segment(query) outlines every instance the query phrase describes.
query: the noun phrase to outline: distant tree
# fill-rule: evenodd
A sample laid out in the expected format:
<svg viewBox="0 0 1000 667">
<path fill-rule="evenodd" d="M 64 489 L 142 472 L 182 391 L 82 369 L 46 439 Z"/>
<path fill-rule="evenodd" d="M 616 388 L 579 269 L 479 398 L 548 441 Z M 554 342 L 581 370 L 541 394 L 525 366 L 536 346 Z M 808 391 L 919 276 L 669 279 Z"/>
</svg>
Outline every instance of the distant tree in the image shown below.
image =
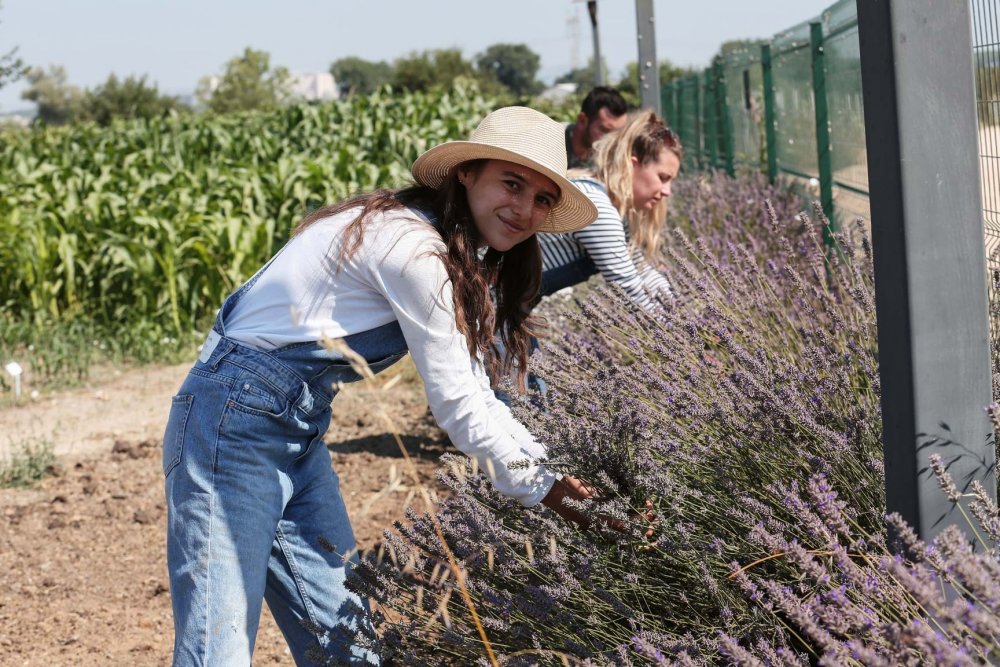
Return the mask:
<svg viewBox="0 0 1000 667">
<path fill-rule="evenodd" d="M 622 78 L 615 84 L 616 88 L 632 102 L 637 103 L 641 98 L 639 87 L 638 64 L 634 61 L 627 64 Z M 678 67 L 667 60 L 659 62 L 659 79 L 661 87 L 678 78 L 694 72 L 691 68 Z"/>
<path fill-rule="evenodd" d="M 507 44 L 502 43 L 492 45 L 476 57 L 476 65 L 481 74 L 493 77 L 515 95 L 521 97 L 539 93 L 543 86 L 536 78 L 540 64 L 540 56 L 534 52 L 526 44 Z"/>
<path fill-rule="evenodd" d="M 406 90 L 426 90 L 439 83 L 441 78 L 436 70 L 435 61 L 438 53 L 431 51 L 414 52 L 395 61 L 393 65 L 393 85 Z"/>
<path fill-rule="evenodd" d="M 394 62 L 393 85 L 402 89 L 411 91 L 426 90 L 436 86 L 449 88 L 459 76 L 475 80 L 476 73 L 472 63 L 464 59 L 460 50 L 454 48 L 426 51 L 411 54 Z"/>
<path fill-rule="evenodd" d="M 348 94 L 368 94 L 374 92 L 379 86 L 392 82 L 393 68 L 389 63 L 382 61 L 368 61 L 358 57 L 351 56 L 339 59 L 331 65 L 330 70 L 338 86 Z"/>
<path fill-rule="evenodd" d="M 80 117 L 83 94 L 80 88 L 68 83 L 66 71 L 62 66 L 50 66 L 47 71 L 39 67 L 29 68 L 26 77 L 30 86 L 21 93 L 21 98 L 37 104 L 37 119 L 49 124 L 57 125 L 73 122 Z"/>
<path fill-rule="evenodd" d="M 591 57 L 585 67 L 577 68 L 572 70 L 557 78 L 555 83 L 574 83 L 578 84 L 580 90 L 586 92 L 595 86 L 594 65 L 593 57 Z M 610 80 L 608 74 L 608 69 L 606 61 L 602 58 L 601 67 L 603 78 L 606 86 Z"/>
<path fill-rule="evenodd" d="M 282 67 L 271 68 L 269 54 L 264 51 L 258 51 L 247 47 L 243 54 L 228 61 L 224 73 L 217 83 L 210 77 L 205 77 L 199 82 L 197 96 L 212 112 L 223 113 L 247 110 L 273 108 L 285 100 L 290 94 L 290 74 L 286 68 Z"/>
<path fill-rule="evenodd" d="M 28 69 L 25 65 L 22 60 L 16 57 L 17 47 L 1 55 L 0 56 L 0 88 L 15 82 L 27 74 Z"/>
<path fill-rule="evenodd" d="M 160 94 L 157 85 L 146 84 L 146 76 L 138 77 L 130 76 L 120 81 L 115 74 L 111 74 L 106 82 L 84 93 L 81 105 L 81 118 L 92 120 L 102 125 L 107 125 L 115 118 L 148 118 L 166 115 L 169 111 L 183 109 L 182 105 L 177 98 Z"/>
<path fill-rule="evenodd" d="M 433 86 L 436 80 L 435 68 L 430 56 L 425 52 L 421 54 L 413 53 L 405 57 L 397 59 L 393 65 L 393 85 L 408 90 L 425 90 Z"/>
</svg>

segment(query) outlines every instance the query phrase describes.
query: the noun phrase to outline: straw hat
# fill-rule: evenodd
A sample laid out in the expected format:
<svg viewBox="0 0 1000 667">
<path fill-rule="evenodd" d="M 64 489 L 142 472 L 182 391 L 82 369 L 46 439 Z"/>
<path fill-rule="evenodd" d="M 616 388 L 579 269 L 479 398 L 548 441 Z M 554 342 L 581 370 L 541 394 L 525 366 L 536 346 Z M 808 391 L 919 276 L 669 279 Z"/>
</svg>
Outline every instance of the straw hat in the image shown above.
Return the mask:
<svg viewBox="0 0 1000 667">
<path fill-rule="evenodd" d="M 483 119 L 467 141 L 453 141 L 438 145 L 424 152 L 412 165 L 411 172 L 418 183 L 436 189 L 442 185 L 453 168 L 464 162 L 479 159 L 498 159 L 528 167 L 550 178 L 559 188 L 561 196 L 538 231 L 557 233 L 576 231 L 592 223 L 597 218 L 597 209 L 587 196 L 565 177 L 567 169 L 564 126 L 539 112 L 525 107 L 505 107 L 492 112 Z"/>
</svg>

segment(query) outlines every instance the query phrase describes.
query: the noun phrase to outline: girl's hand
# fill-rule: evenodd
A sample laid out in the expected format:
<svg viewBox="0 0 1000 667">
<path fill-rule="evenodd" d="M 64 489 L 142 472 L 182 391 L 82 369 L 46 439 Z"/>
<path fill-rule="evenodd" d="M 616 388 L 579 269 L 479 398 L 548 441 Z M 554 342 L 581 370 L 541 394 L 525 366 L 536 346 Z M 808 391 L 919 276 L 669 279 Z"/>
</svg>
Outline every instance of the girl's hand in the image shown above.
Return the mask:
<svg viewBox="0 0 1000 667">
<path fill-rule="evenodd" d="M 579 501 L 585 500 L 593 497 L 593 490 L 579 479 L 564 474 L 561 479 L 557 480 L 541 503 L 565 519 L 572 521 L 585 528 L 589 526 L 591 521 L 587 516 L 575 509 L 563 504 L 563 499 L 568 498 Z"/>
<path fill-rule="evenodd" d="M 561 480 L 557 480 L 541 503 L 551 509 L 565 519 L 572 521 L 584 528 L 588 528 L 592 523 L 591 519 L 579 511 L 562 503 L 563 499 L 568 498 L 578 501 L 595 498 L 596 491 L 583 481 L 568 475 L 564 475 Z M 648 527 L 644 534 L 647 539 L 652 537 L 656 526 L 658 522 L 651 503 L 648 499 L 645 504 L 645 511 L 636 517 L 647 523 Z M 614 530 L 621 532 L 628 532 L 628 527 L 622 520 L 599 516 L 599 520 Z"/>
</svg>

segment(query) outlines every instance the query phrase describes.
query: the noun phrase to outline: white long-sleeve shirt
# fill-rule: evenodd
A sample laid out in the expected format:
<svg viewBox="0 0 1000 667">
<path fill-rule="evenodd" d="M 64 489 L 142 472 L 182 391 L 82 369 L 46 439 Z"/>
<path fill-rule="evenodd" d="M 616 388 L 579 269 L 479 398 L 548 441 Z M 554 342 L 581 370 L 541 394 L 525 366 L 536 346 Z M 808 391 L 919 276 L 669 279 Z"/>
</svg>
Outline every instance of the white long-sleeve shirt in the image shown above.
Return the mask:
<svg viewBox="0 0 1000 667">
<path fill-rule="evenodd" d="M 629 248 L 629 238 L 627 226 L 602 186 L 590 179 L 576 179 L 572 182 L 583 191 L 597 207 L 598 216 L 595 222 L 580 230 L 571 233 L 561 234 L 540 233 L 538 237 L 543 259 L 543 271 L 557 268 L 589 256 L 606 280 L 619 284 L 633 301 L 647 309 L 653 305 L 649 295 L 671 294 L 670 286 L 665 276 L 648 263 L 639 248 Z"/>
<path fill-rule="evenodd" d="M 496 489 L 530 507 L 544 499 L 557 476 L 542 465 L 513 470 L 506 465 L 514 461 L 542 457 L 545 450 L 511 414 L 508 408 L 496 399 L 481 361 L 470 356 L 465 336 L 457 329 L 450 282 L 443 262 L 434 254 L 445 247 L 439 233 L 416 213 L 405 208 L 373 216 L 365 226 L 363 241 L 357 252 L 342 264 L 339 259 L 343 228 L 357 217 L 359 208 L 315 222 L 287 244 L 236 304 L 226 320 L 226 336 L 265 351 L 290 344 L 320 340 L 322 336 L 340 338 L 398 321 L 415 365 L 422 377 L 431 413 L 459 450 L 478 460 L 481 470 L 493 471 Z"/>
</svg>

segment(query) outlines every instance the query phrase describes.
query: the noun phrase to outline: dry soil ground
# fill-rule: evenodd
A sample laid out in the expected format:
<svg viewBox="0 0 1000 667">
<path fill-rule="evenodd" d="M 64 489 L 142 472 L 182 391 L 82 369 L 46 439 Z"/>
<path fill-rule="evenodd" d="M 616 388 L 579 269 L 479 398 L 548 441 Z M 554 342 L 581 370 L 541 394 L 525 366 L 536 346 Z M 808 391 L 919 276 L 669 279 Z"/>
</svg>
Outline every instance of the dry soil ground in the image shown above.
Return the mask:
<svg viewBox="0 0 1000 667">
<path fill-rule="evenodd" d="M 59 454 L 55 474 L 29 489 L 0 489 L 0 666 L 124 666 L 169 664 L 172 641 L 169 592 L 165 561 L 165 519 L 160 452 L 161 434 L 170 401 L 189 365 L 100 370 L 87 385 L 0 409 L 0 452 L 27 440 L 50 440 Z M 334 421 L 327 437 L 361 549 L 377 546 L 383 528 L 402 516 L 402 508 L 413 487 L 397 446 L 374 406 L 387 405 L 423 480 L 431 486 L 438 456 L 449 446 L 429 418 L 421 387 L 407 360 L 400 364 L 400 379 L 388 390 L 370 385 L 349 387 L 334 401 Z M 254 664 L 292 664 L 279 631 L 265 610 L 258 638 Z"/>
</svg>

